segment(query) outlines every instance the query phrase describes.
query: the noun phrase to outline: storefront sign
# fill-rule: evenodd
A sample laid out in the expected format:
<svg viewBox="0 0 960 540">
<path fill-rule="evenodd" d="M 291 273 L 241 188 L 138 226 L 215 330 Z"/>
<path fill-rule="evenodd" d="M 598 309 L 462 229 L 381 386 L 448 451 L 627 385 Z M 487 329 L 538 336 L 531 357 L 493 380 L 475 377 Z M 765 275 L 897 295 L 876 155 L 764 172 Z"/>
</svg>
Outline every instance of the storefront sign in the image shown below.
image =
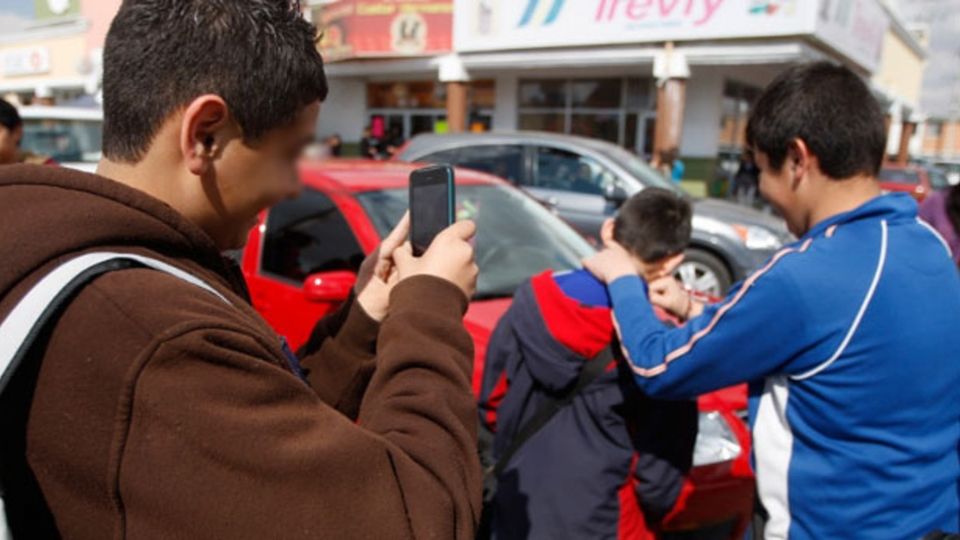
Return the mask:
<svg viewBox="0 0 960 540">
<path fill-rule="evenodd" d="M 813 33 L 816 14 L 816 2 L 808 0 L 763 1 L 759 0 L 455 0 L 455 46 L 458 51 L 472 51 L 611 44 L 777 36 Z"/>
<path fill-rule="evenodd" d="M 889 15 L 873 0 L 821 0 L 817 17 L 817 37 L 843 54 L 871 71 L 875 70 L 879 64 L 883 49 L 884 38 L 890 24 Z"/>
<path fill-rule="evenodd" d="M 342 0 L 320 8 L 314 20 L 323 33 L 320 47 L 324 57 L 331 61 L 353 58 L 390 57 L 434 54 L 448 52 L 452 49 L 452 22 L 453 0 Z"/>
<path fill-rule="evenodd" d="M 30 47 L 26 48 L 9 49 L 3 52 L 3 75 L 8 76 L 33 75 L 48 73 L 51 69 L 50 54 L 49 48 L 43 47 Z"/>
<path fill-rule="evenodd" d="M 76 16 L 80 14 L 80 0 L 34 0 L 35 10 L 35 18 L 39 20 L 72 16 Z"/>
</svg>

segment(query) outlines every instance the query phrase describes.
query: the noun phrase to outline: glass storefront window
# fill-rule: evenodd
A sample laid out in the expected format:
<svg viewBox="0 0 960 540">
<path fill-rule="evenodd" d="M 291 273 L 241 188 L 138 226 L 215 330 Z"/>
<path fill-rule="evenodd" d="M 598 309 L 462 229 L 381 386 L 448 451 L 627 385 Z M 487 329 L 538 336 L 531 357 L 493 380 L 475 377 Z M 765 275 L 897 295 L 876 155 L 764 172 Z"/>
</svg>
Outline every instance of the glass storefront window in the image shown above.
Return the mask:
<svg viewBox="0 0 960 540">
<path fill-rule="evenodd" d="M 584 114 L 572 114 L 571 134 L 605 140 L 616 144 L 620 144 L 620 134 L 621 116 L 618 110 L 616 113 Z"/>
<path fill-rule="evenodd" d="M 495 82 L 492 80 L 479 80 L 471 83 L 470 88 L 470 102 L 472 107 L 477 108 L 482 108 L 491 109 L 495 108 L 496 101 L 495 88 Z"/>
<path fill-rule="evenodd" d="M 598 80 L 580 80 L 572 81 L 571 87 L 572 93 L 572 104 L 574 108 L 580 107 L 587 108 L 620 108 L 623 85 L 623 79 L 602 79 Z"/>
<path fill-rule="evenodd" d="M 551 80 L 535 79 L 519 81 L 518 129 L 544 131 L 579 135 L 608 141 L 640 152 L 653 142 L 646 139 L 647 134 L 642 124 L 655 108 L 654 82 L 648 78 L 600 78 L 596 79 Z"/>
<path fill-rule="evenodd" d="M 562 113 L 521 113 L 519 119 L 518 125 L 519 129 L 524 130 L 543 131 L 557 133 L 566 133 L 565 122 L 565 115 Z"/>
<path fill-rule="evenodd" d="M 725 86 L 722 104 L 722 112 L 720 120 L 720 132 L 719 143 L 721 150 L 737 150 L 743 147 L 745 143 L 745 134 L 747 121 L 753 104 L 759 95 L 760 90 L 749 86 L 733 82 L 727 82 Z"/>
<path fill-rule="evenodd" d="M 632 78 L 626 80 L 625 107 L 630 111 L 653 111 L 656 107 L 656 103 L 653 80 L 645 79 Z"/>
<path fill-rule="evenodd" d="M 403 141 L 422 133 L 432 133 L 438 131 L 446 121 L 446 85 L 433 81 L 396 81 L 367 83 L 367 112 L 370 126 L 376 136 L 396 141 Z M 470 110 L 467 127 L 471 131 L 488 131 L 492 125 L 493 109 L 495 102 L 495 81 L 488 79 L 474 81 L 470 84 L 469 93 Z"/>
<path fill-rule="evenodd" d="M 568 86 L 567 81 L 561 80 L 528 80 L 519 82 L 519 107 L 553 108 L 561 108 L 566 107 L 567 101 Z"/>
</svg>

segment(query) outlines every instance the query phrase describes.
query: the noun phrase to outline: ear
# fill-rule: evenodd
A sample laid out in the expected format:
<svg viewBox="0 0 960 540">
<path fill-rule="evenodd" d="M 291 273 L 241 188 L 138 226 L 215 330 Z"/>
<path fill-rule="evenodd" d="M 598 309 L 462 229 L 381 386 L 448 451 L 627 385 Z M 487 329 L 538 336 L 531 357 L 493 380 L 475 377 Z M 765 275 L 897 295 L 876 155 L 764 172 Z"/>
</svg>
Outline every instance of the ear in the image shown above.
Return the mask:
<svg viewBox="0 0 960 540">
<path fill-rule="evenodd" d="M 215 156 L 219 154 L 228 137 L 227 130 L 230 124 L 230 118 L 228 106 L 222 98 L 216 95 L 203 95 L 193 100 L 184 111 L 181 122 L 180 145 L 182 156 L 190 172 L 198 176 L 204 175 L 209 169 Z"/>
<path fill-rule="evenodd" d="M 660 267 L 658 273 L 658 277 L 665 277 L 674 274 L 685 258 L 685 252 L 681 252 L 664 258 L 659 261 Z"/>
<path fill-rule="evenodd" d="M 804 140 L 795 137 L 789 144 L 785 165 L 788 169 L 791 180 L 791 185 L 795 191 L 811 171 L 814 158 Z"/>
<path fill-rule="evenodd" d="M 601 239 L 604 245 L 608 245 L 610 243 L 614 241 L 614 228 L 615 220 L 612 218 L 607 218 L 603 223 L 601 227 Z"/>
</svg>

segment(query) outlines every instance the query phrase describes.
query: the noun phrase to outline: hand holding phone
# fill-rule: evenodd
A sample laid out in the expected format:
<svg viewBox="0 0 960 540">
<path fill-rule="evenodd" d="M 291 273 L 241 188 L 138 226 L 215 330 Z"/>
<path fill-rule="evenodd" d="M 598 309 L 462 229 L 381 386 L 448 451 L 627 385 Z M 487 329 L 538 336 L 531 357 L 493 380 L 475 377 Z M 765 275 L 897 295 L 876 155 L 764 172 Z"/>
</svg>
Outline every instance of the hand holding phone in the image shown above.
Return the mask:
<svg viewBox="0 0 960 540">
<path fill-rule="evenodd" d="M 455 193 L 453 168 L 447 165 L 436 165 L 413 171 L 410 176 L 410 237 L 414 256 L 422 256 L 439 233 L 453 224 Z"/>
<path fill-rule="evenodd" d="M 429 250 L 421 257 L 414 257 L 411 244 L 405 244 L 394 252 L 393 259 L 401 281 L 417 275 L 428 275 L 440 278 L 457 286 L 470 299 L 475 292 L 479 271 L 474 256 L 475 252 L 471 242 L 476 232 L 476 226 L 473 221 L 465 220 L 456 223 L 439 233 Z"/>
</svg>

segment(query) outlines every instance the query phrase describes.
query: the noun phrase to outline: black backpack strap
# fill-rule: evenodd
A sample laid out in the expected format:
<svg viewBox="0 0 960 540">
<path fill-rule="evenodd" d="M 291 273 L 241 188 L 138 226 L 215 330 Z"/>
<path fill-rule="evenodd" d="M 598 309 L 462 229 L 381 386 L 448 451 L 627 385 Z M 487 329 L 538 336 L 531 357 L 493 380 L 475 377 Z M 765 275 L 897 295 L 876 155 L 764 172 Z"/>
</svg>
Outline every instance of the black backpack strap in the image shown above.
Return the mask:
<svg viewBox="0 0 960 540">
<path fill-rule="evenodd" d="M 556 397 L 550 397 L 540 406 L 532 417 L 520 428 L 507 449 L 492 468 L 488 469 L 486 474 L 495 478 L 503 472 L 516 452 L 538 432 L 561 410 L 568 405 L 588 386 L 600 377 L 614 359 L 612 347 L 608 346 L 595 357 L 587 362 L 583 368 L 575 385 L 563 395 Z"/>
</svg>

